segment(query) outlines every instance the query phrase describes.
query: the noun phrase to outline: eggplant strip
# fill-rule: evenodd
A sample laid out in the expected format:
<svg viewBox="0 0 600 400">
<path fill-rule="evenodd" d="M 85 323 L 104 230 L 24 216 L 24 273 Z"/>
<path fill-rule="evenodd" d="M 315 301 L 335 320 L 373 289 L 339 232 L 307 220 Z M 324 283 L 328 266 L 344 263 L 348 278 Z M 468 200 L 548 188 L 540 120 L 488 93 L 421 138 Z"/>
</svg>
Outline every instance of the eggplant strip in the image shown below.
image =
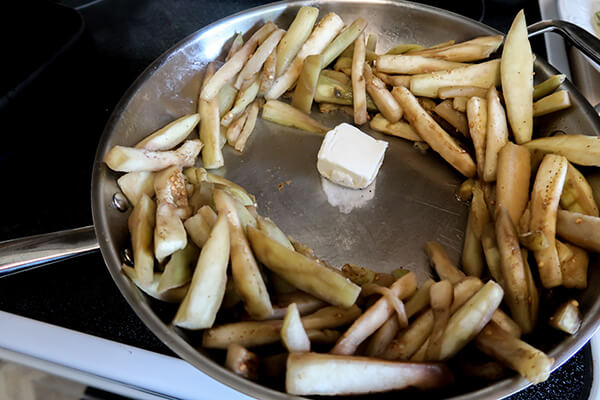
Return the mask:
<svg viewBox="0 0 600 400">
<path fill-rule="evenodd" d="M 311 353 L 299 354 L 293 353 L 288 356 L 286 378 L 286 392 L 295 395 L 334 395 L 365 394 L 415 387 L 421 389 L 433 389 L 447 385 L 453 381 L 452 373 L 444 364 L 423 364 L 396 362 L 364 357 Z M 336 374 L 330 374 L 333 369 Z"/>
<path fill-rule="evenodd" d="M 533 101 L 537 100 L 550 94 L 556 90 L 564 81 L 567 75 L 561 74 L 559 75 L 554 75 L 549 78 L 541 83 L 534 86 L 533 95 Z"/>
<path fill-rule="evenodd" d="M 260 42 L 261 42 L 277 29 L 276 25 L 271 22 L 268 22 L 251 36 L 249 40 L 206 82 L 200 96 L 202 100 L 208 101 L 215 98 L 223 86 L 234 77 L 243 67 Z"/>
<path fill-rule="evenodd" d="M 453 297 L 453 288 L 450 282 L 445 280 L 436 283 L 431 287 L 430 294 L 430 302 L 434 317 L 433 327 L 426 352 L 426 358 L 430 360 L 435 360 L 439 358 L 441 354 L 442 339 L 450 317 L 451 307 L 454 300 Z"/>
<path fill-rule="evenodd" d="M 283 278 L 289 283 L 306 292 L 329 303 L 345 307 L 349 307 L 354 304 L 360 292 L 360 288 L 337 271 L 286 247 L 275 241 L 253 227 L 248 226 L 247 231 L 248 237 L 255 255 L 265 266 Z"/>
<path fill-rule="evenodd" d="M 173 323 L 177 326 L 189 329 L 203 329 L 212 327 L 224 296 L 225 292 L 227 277 L 226 273 L 229 257 L 230 243 L 228 223 L 225 215 L 221 215 L 214 227 L 209 238 L 200 253 L 190 287 L 175 316 Z"/>
<path fill-rule="evenodd" d="M 589 166 L 600 166 L 600 139 L 596 136 L 590 136 L 575 134 L 559 135 L 535 139 L 523 144 L 531 151 L 537 150 L 543 153 L 552 153 L 564 156 L 571 162 L 575 164 Z"/>
<path fill-rule="evenodd" d="M 506 37 L 501 59 L 501 75 L 502 87 L 506 105 L 507 117 L 517 144 L 525 143 L 531 140 L 533 129 L 533 58 L 523 9 L 516 16 Z"/>
<path fill-rule="evenodd" d="M 494 36 L 484 36 L 460 43 L 434 48 L 425 49 L 416 51 L 411 51 L 411 54 L 416 54 L 428 57 L 451 61 L 469 62 L 482 60 L 487 58 L 500 47 L 503 41 L 503 35 L 496 35 Z"/>
<path fill-rule="evenodd" d="M 529 185 L 531 174 L 531 163 L 529 151 L 523 147 L 509 142 L 500 149 L 498 157 L 497 177 L 496 190 L 497 206 L 504 207 L 508 212 L 514 225 L 517 226 L 529 199 Z"/>
<path fill-rule="evenodd" d="M 369 123 L 371 129 L 381 132 L 387 135 L 399 137 L 408 140 L 415 142 L 422 141 L 422 139 L 416 131 L 407 123 L 403 121 L 399 121 L 395 123 L 388 121 L 383 115 L 378 113 L 373 117 Z"/>
<path fill-rule="evenodd" d="M 560 90 L 540 99 L 533 104 L 533 116 L 538 117 L 568 108 L 572 105 L 570 99 L 568 92 L 564 90 Z"/>
<path fill-rule="evenodd" d="M 372 73 L 372 71 L 369 65 L 365 63 L 363 66 L 363 72 L 366 85 L 366 90 L 373 100 L 381 113 L 388 121 L 394 123 L 399 121 L 403 114 L 402 108 L 391 93 L 387 89 L 385 83 Z"/>
<path fill-rule="evenodd" d="M 486 149 L 485 152 L 485 162 L 483 178 L 486 182 L 492 182 L 496 180 L 498 167 L 498 156 L 500 151 L 508 140 L 508 130 L 506 117 L 504 109 L 501 104 L 496 87 L 490 87 L 487 97 L 488 112 L 487 117 Z"/>
<path fill-rule="evenodd" d="M 121 268 L 123 272 L 138 288 L 151 297 L 164 302 L 173 303 L 180 303 L 183 299 L 190 285 L 186 285 L 160 292 L 157 289 L 161 277 L 161 273 L 154 273 L 154 274 L 151 284 L 144 284 L 139 280 L 134 268 L 130 267 L 125 264 L 122 264 Z"/>
<path fill-rule="evenodd" d="M 258 356 L 242 346 L 236 344 L 232 344 L 227 349 L 225 364 L 226 368 L 243 377 L 251 380 L 255 380 L 258 378 L 259 360 Z"/>
<path fill-rule="evenodd" d="M 393 307 L 385 296 L 382 297 L 372 306 L 356 321 L 352 325 L 342 336 L 331 351 L 332 354 L 342 354 L 349 355 L 353 354 L 361 343 L 381 326 L 392 315 Z M 417 286 L 416 276 L 412 271 L 395 282 L 390 289 L 395 297 L 403 300 L 413 294 Z"/>
<path fill-rule="evenodd" d="M 593 191 L 589 183 L 581 172 L 574 167 L 571 163 L 569 163 L 565 182 L 561 196 L 560 204 L 562 208 L 572 211 L 597 217 L 599 216 L 599 211 L 594 196 Z"/>
<path fill-rule="evenodd" d="M 397 101 L 404 112 L 406 118 L 411 125 L 429 146 L 460 172 L 467 177 L 473 177 L 476 173 L 476 166 L 469 154 L 454 141 L 433 119 L 421 106 L 416 98 L 407 88 L 401 87 L 396 87 L 392 90 L 392 94 Z"/>
<path fill-rule="evenodd" d="M 563 280 L 563 285 L 568 288 L 586 289 L 587 285 L 587 274 L 589 263 L 589 255 L 585 250 L 573 245 L 566 243 L 565 245 L 570 249 L 572 256 L 564 262 L 561 262 L 561 269 Z"/>
<path fill-rule="evenodd" d="M 218 212 L 227 216 L 229 226 L 229 230 L 231 245 L 231 269 L 236 288 L 241 297 L 247 311 L 254 319 L 264 319 L 268 318 L 272 315 L 273 310 L 269 295 L 258 265 L 251 250 L 234 203 L 236 201 L 223 190 L 214 190 L 213 195 L 216 207 Z"/>
<path fill-rule="evenodd" d="M 448 86 L 439 88 L 438 92 L 438 96 L 440 99 L 444 99 L 462 97 L 472 98 L 473 97 L 485 98 L 487 94 L 487 89 L 479 87 L 473 86 Z"/>
<path fill-rule="evenodd" d="M 469 130 L 467 120 L 465 114 L 454 109 L 450 100 L 445 100 L 436 106 L 433 110 L 438 116 L 442 118 L 455 128 L 459 132 L 465 136 L 468 136 Z"/>
<path fill-rule="evenodd" d="M 434 98 L 438 96 L 438 92 L 440 88 L 450 86 L 472 86 L 484 88 L 488 88 L 493 85 L 497 87 L 500 83 L 500 60 L 493 60 L 448 71 L 441 71 L 425 74 L 413 75 L 410 84 L 410 90 L 416 96 L 422 96 Z"/>
<path fill-rule="evenodd" d="M 593 252 L 600 253 L 600 218 L 563 210 L 558 210 L 556 224 L 556 228 L 558 236 L 576 245 Z"/>
<path fill-rule="evenodd" d="M 430 260 L 430 261 L 441 280 L 449 280 L 453 285 L 465 278 L 466 275 L 455 266 L 450 260 L 443 246 L 436 242 L 426 242 L 425 250 Z"/>
<path fill-rule="evenodd" d="M 244 82 L 245 81 L 251 78 L 260 71 L 268 57 L 272 54 L 285 32 L 283 29 L 275 29 L 268 37 L 258 48 L 239 73 L 234 87 L 239 90 Z"/>
<path fill-rule="evenodd" d="M 153 282 L 154 272 L 153 235 L 155 224 L 155 218 L 156 206 L 154 202 L 148 195 L 144 194 L 134 208 L 128 219 L 128 226 L 131 236 L 135 272 L 142 285 L 149 285 Z"/>
<path fill-rule="evenodd" d="M 487 102 L 484 98 L 478 97 L 472 97 L 468 100 L 466 110 L 470 136 L 474 146 L 477 166 L 477 173 L 480 179 L 483 179 L 484 173 L 487 130 L 488 109 Z"/>
<path fill-rule="evenodd" d="M 104 161 L 110 169 L 120 172 L 158 171 L 174 165 L 185 167 L 189 167 L 194 165 L 197 157 L 203 147 L 203 143 L 196 139 L 192 140 L 186 140 L 177 150 L 161 151 L 151 151 L 142 149 L 120 146 L 115 146 L 104 156 Z"/>
<path fill-rule="evenodd" d="M 343 27 L 343 21 L 336 13 L 328 13 L 316 26 L 291 63 L 288 68 L 279 70 L 279 63 L 277 70 L 279 75 L 275 80 L 269 90 L 264 96 L 268 99 L 277 99 L 291 87 L 301 74 L 306 58 L 312 55 L 318 55 L 323 52 Z M 284 37 L 280 43 L 284 43 L 285 37 Z M 320 70 L 322 66 L 316 67 Z M 318 73 L 314 73 L 318 78 Z M 278 56 L 280 51 L 278 47 Z"/>
<path fill-rule="evenodd" d="M 529 333 L 533 330 L 532 321 L 529 312 L 529 291 L 527 285 L 526 275 L 516 230 L 514 225 L 508 212 L 503 206 L 496 207 L 496 231 L 497 241 L 501 259 L 501 264 L 503 279 L 503 287 L 506 293 L 505 300 L 509 307 L 511 314 L 524 333 Z"/>
<path fill-rule="evenodd" d="M 176 146 L 188 137 L 191 132 L 196 126 L 200 120 L 200 115 L 196 113 L 197 114 L 188 114 L 172 122 L 148 136 L 135 146 L 137 148 L 141 148 L 152 151 L 158 151 L 169 150 Z"/>
<path fill-rule="evenodd" d="M 409 298 L 405 303 L 405 310 L 406 314 L 409 319 L 415 315 L 429 306 L 430 298 L 429 293 L 431 287 L 434 283 L 433 279 L 427 279 L 417 290 L 414 295 Z"/>
<path fill-rule="evenodd" d="M 549 376 L 554 360 L 539 350 L 519 339 L 512 336 L 498 326 L 498 325 L 490 321 L 475 339 L 476 345 L 482 352 L 499 361 L 508 367 L 518 372 L 532 383 L 535 384 L 545 381 Z"/>
<path fill-rule="evenodd" d="M 226 349 L 230 344 L 235 343 L 239 344 L 245 347 L 253 347 L 280 341 L 283 322 L 282 320 L 269 320 L 267 321 L 250 321 L 236 322 L 218 326 L 205 330 L 203 334 L 202 346 L 209 348 Z M 361 311 L 355 304 L 352 307 L 346 308 L 331 306 L 323 308 L 307 316 L 302 317 L 302 324 L 307 331 L 314 329 L 326 329 L 335 328 L 346 325 L 353 321 L 360 315 Z"/>
<path fill-rule="evenodd" d="M 386 359 L 408 360 L 422 347 L 429 337 L 433 329 L 434 321 L 434 315 L 432 310 L 428 309 L 421 314 L 412 322 L 406 330 L 400 332 L 396 338 L 395 338 L 381 356 Z M 453 303 L 451 307 L 451 314 L 459 308 L 481 288 L 483 284 L 478 278 L 468 277 L 453 285 Z"/>
<path fill-rule="evenodd" d="M 366 123 L 368 119 L 366 99 L 366 84 L 364 74 L 365 54 L 366 52 L 364 39 L 365 41 L 364 32 L 355 40 L 352 62 L 352 77 L 353 99 L 353 108 L 354 124 L 361 125 Z"/>
<path fill-rule="evenodd" d="M 447 71 L 458 68 L 463 68 L 469 64 L 454 62 L 420 56 L 410 54 L 412 55 L 382 55 L 378 57 L 376 61 L 377 65 L 377 70 L 385 73 L 394 74 L 420 74 L 438 71 Z"/>
<path fill-rule="evenodd" d="M 380 357 L 395 337 L 400 329 L 400 325 L 396 315 L 392 315 L 370 338 L 364 354 L 370 357 Z"/>
<path fill-rule="evenodd" d="M 280 76 L 287 68 L 309 37 L 319 14 L 319 10 L 314 7 L 303 6 L 298 11 L 295 18 L 290 25 L 287 31 L 279 43 L 277 49 L 276 72 L 276 77 Z"/>
<path fill-rule="evenodd" d="M 143 195 L 144 193 L 150 197 L 154 197 L 154 173 L 146 171 L 139 171 L 137 172 L 132 172 L 122 175 L 117 181 L 119 187 L 132 206 L 135 206 Z"/>
<path fill-rule="evenodd" d="M 504 293 L 501 287 L 493 281 L 489 281 L 461 307 L 451 315 L 441 340 L 440 349 L 440 360 L 446 360 L 452 357 L 477 335 L 491 319 L 494 313 L 500 304 Z"/>
<path fill-rule="evenodd" d="M 549 247 L 534 252 L 538 267 L 541 281 L 545 288 L 551 288 L 562 284 L 562 277 L 558 255 L 554 242 L 557 222 L 557 214 L 560 197 L 565 181 L 568 162 L 565 157 L 547 154 L 544 158 L 538 170 L 534 184 L 531 199 L 531 213 L 530 230 L 543 232 L 549 243 Z"/>
<path fill-rule="evenodd" d="M 329 129 L 301 111 L 283 102 L 276 100 L 268 100 L 264 105 L 262 109 L 262 118 L 264 119 L 281 125 L 293 127 L 307 131 L 322 134 L 326 133 Z"/>
<path fill-rule="evenodd" d="M 305 329 L 302 324 L 299 311 L 295 303 L 289 305 L 282 324 L 281 333 L 281 339 L 284 346 L 290 353 L 299 352 L 306 352 L 310 351 L 310 340 Z"/>
</svg>

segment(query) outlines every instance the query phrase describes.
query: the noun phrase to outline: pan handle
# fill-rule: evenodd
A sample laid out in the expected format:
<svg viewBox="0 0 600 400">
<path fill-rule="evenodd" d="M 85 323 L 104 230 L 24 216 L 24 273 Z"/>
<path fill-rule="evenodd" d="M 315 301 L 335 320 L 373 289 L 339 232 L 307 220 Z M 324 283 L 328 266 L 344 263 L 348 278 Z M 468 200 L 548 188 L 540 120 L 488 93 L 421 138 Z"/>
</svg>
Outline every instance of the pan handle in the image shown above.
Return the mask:
<svg viewBox="0 0 600 400">
<path fill-rule="evenodd" d="M 600 65 L 600 39 L 578 26 L 570 22 L 559 20 L 545 20 L 533 24 L 528 27 L 529 37 L 542 33 L 549 32 L 554 32 L 558 33 L 587 56 L 593 60 L 596 64 Z"/>
<path fill-rule="evenodd" d="M 17 239 L 0 242 L 0 277 L 2 277 L 66 259 L 91 252 L 97 250 L 99 246 L 93 225 L 85 227 L 26 237 Z"/>
</svg>

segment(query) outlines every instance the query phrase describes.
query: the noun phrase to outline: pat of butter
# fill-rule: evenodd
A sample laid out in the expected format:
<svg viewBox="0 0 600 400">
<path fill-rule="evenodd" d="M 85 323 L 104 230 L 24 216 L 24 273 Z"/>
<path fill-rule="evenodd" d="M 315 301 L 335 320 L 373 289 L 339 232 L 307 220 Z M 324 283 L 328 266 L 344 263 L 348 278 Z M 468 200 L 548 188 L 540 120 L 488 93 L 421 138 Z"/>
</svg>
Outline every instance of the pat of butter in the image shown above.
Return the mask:
<svg viewBox="0 0 600 400">
<path fill-rule="evenodd" d="M 371 137 L 352 125 L 346 123 L 342 123 L 326 134 L 318 154 L 317 169 L 322 176 L 337 184 L 354 189 L 361 189 L 367 187 L 375 178 L 381 166 L 388 143 Z"/>
</svg>

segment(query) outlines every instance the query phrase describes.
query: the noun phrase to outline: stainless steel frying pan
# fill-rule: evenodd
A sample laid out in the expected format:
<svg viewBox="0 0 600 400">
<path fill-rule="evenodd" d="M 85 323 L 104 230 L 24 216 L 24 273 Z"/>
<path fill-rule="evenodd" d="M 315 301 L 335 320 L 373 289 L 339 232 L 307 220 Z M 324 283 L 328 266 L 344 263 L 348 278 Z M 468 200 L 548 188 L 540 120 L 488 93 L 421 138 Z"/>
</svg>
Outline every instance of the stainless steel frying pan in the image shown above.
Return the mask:
<svg viewBox="0 0 600 400">
<path fill-rule="evenodd" d="M 348 22 L 361 15 L 369 21 L 368 31 L 379 34 L 378 49 L 386 49 L 397 43 L 415 43 L 430 45 L 452 39 L 459 41 L 481 35 L 498 34 L 494 29 L 464 17 L 428 6 L 387 0 L 365 1 L 324 0 L 320 1 L 282 2 L 256 8 L 223 19 L 191 35 L 163 54 L 134 82 L 112 114 L 99 144 L 94 167 L 91 196 L 94 226 L 0 243 L 0 275 L 6 274 L 91 251 L 99 247 L 114 281 L 139 317 L 174 352 L 210 376 L 255 398 L 284 399 L 288 395 L 243 379 L 226 370 L 200 350 L 190 335 L 170 325 L 171 315 L 157 314 L 153 309 L 155 303 L 139 291 L 121 272 L 121 263 L 127 259 L 128 238 L 127 219 L 129 208 L 116 183 L 117 175 L 107 169 L 101 160 L 113 145 L 133 145 L 146 135 L 175 118 L 195 110 L 202 70 L 206 63 L 219 57 L 225 44 L 238 32 L 249 32 L 269 19 L 286 28 L 301 5 L 315 5 L 321 9 L 321 15 L 333 10 Z M 386 272 L 401 266 L 415 270 L 421 279 L 432 274 L 422 248 L 426 241 L 437 240 L 446 246 L 454 260 L 458 260 L 468 208 L 455 199 L 455 190 L 462 178 L 436 155 L 419 153 L 407 142 L 370 132 L 376 137 L 390 142 L 384 164 L 376 181 L 367 191 L 357 192 L 340 189 L 320 179 L 315 167 L 321 137 L 259 120 L 246 152 L 241 154 L 225 150 L 225 167 L 217 172 L 242 185 L 256 195 L 261 213 L 274 219 L 286 233 L 314 248 L 317 253 L 334 265 L 352 262 Z M 556 359 L 554 369 L 562 364 L 588 341 L 600 323 L 600 301 L 595 293 L 600 286 L 600 267 L 592 264 L 589 275 L 589 288 L 578 295 L 584 319 L 580 331 L 573 337 L 561 337 L 552 343 L 548 353 Z M 600 136 L 600 118 L 570 83 L 563 85 L 570 92 L 573 108 L 535 120 L 537 131 L 543 136 L 557 131 Z M 600 48 L 596 39 L 575 26 L 559 21 L 547 21 L 532 25 L 532 33 L 557 29 L 597 60 Z M 522 389 L 529 384 L 516 375 L 472 393 L 458 387 L 456 399 L 501 398 Z M 536 62 L 536 80 L 540 81 L 558 72 L 538 58 Z M 342 115 L 320 115 L 314 115 L 329 127 L 345 120 Z M 600 175 L 590 175 L 596 193 L 600 193 Z"/>
</svg>

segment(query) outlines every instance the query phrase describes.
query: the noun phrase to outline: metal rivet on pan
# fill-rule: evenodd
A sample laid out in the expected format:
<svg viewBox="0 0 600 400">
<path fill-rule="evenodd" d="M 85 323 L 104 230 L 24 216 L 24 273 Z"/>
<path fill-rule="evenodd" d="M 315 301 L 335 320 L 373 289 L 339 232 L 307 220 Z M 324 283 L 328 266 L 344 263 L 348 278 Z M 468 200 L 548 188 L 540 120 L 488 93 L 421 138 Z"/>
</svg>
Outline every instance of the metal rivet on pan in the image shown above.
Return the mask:
<svg viewBox="0 0 600 400">
<path fill-rule="evenodd" d="M 113 204 L 117 210 L 123 212 L 127 211 L 129 206 L 128 203 L 127 199 L 120 193 L 115 193 L 112 198 Z"/>
<path fill-rule="evenodd" d="M 130 266 L 133 266 L 133 257 L 132 252 L 130 248 L 125 248 L 122 253 L 122 257 L 123 263 L 124 263 Z"/>
</svg>

